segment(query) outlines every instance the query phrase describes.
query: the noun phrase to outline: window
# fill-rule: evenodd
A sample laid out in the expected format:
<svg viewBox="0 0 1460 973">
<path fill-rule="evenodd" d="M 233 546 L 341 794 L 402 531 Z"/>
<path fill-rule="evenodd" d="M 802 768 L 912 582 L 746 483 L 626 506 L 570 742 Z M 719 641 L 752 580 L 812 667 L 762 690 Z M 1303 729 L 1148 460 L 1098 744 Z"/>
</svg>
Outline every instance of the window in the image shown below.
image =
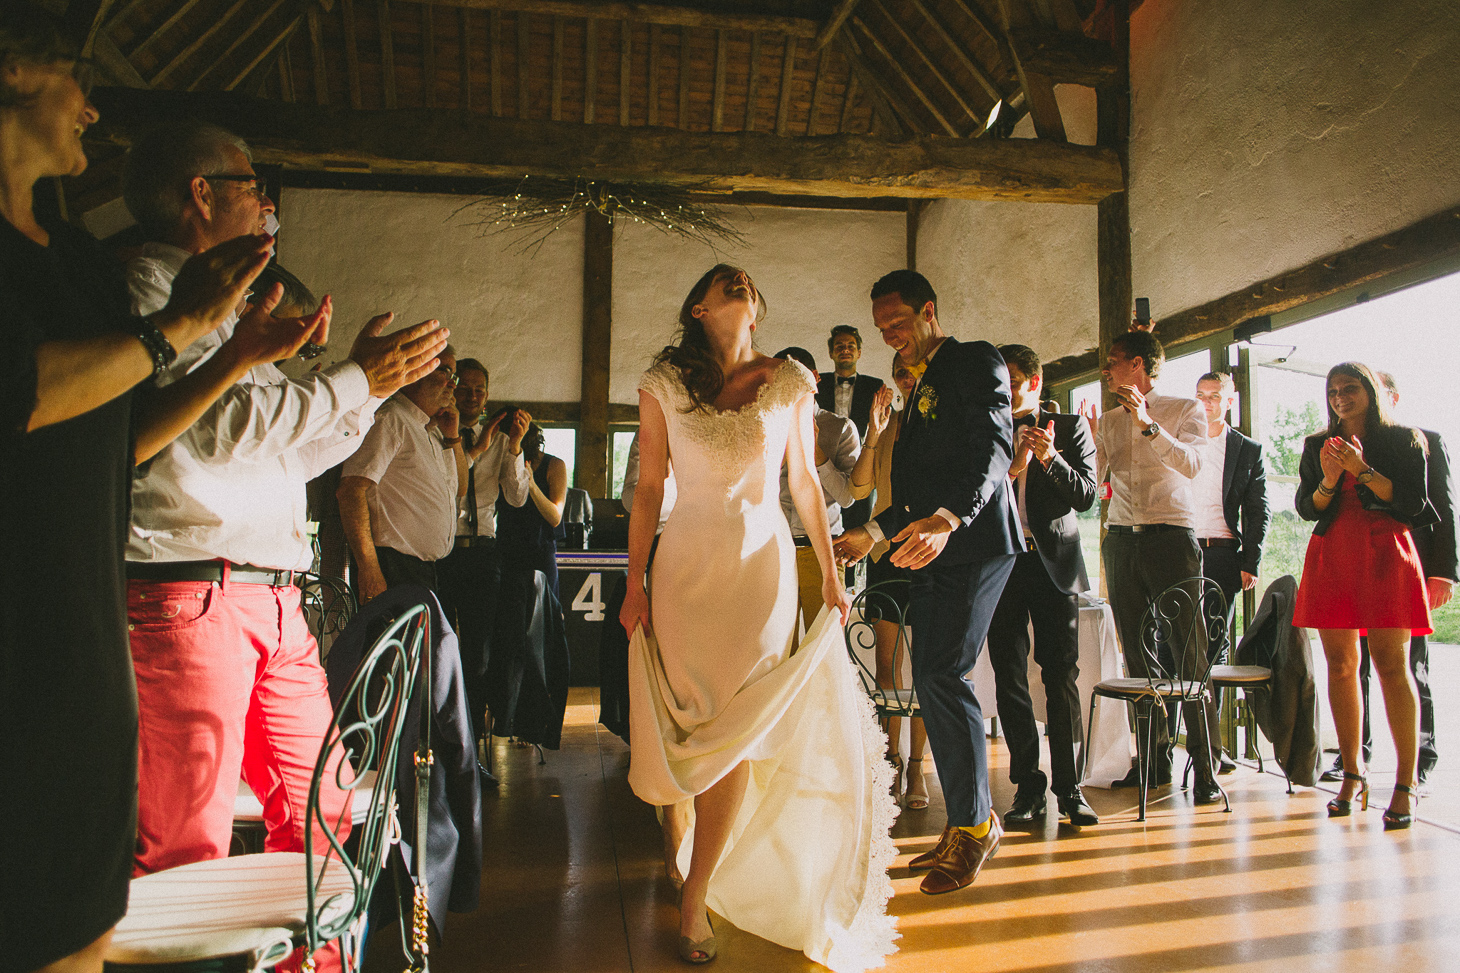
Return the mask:
<svg viewBox="0 0 1460 973">
<path fill-rule="evenodd" d="M 622 497 L 627 462 L 632 443 L 637 432 L 637 428 L 612 429 L 610 436 L 610 474 L 609 497 L 616 498 Z"/>
<path fill-rule="evenodd" d="M 576 442 L 577 430 L 572 427 L 544 427 L 545 444 L 544 451 L 563 460 L 566 466 L 567 482 L 570 486 L 575 484 L 574 478 L 576 454 Z"/>
<path fill-rule="evenodd" d="M 1168 359 L 1161 367 L 1159 377 L 1156 381 L 1156 391 L 1161 394 L 1181 398 L 1194 398 L 1198 379 L 1202 375 L 1211 371 L 1211 354 L 1205 347 L 1199 351 Z"/>
</svg>

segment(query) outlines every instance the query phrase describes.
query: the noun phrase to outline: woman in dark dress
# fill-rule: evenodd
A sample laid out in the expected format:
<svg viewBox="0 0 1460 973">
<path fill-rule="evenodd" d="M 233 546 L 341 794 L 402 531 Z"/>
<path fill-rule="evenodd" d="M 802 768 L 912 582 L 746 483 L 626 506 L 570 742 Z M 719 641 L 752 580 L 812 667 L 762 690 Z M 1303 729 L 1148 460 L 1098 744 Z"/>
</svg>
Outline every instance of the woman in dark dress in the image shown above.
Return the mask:
<svg viewBox="0 0 1460 973">
<path fill-rule="evenodd" d="M 1305 440 L 1295 503 L 1301 517 L 1315 522 L 1294 607 L 1293 625 L 1319 629 L 1328 667 L 1330 704 L 1339 741 L 1345 777 L 1337 797 L 1327 805 L 1330 817 L 1348 816 L 1356 799 L 1367 808 L 1368 786 L 1360 754 L 1359 635 L 1367 634 L 1371 656 L 1382 687 L 1386 711 L 1397 752 L 1396 788 L 1383 822 L 1387 831 L 1412 825 L 1417 747 L 1417 696 L 1407 657 L 1411 636 L 1432 631 L 1424 578 L 1410 529 L 1435 519 L 1426 492 L 1426 440 L 1418 431 L 1392 422 L 1375 376 L 1367 366 L 1350 361 L 1333 367 L 1327 375 L 1328 429 Z"/>
<path fill-rule="evenodd" d="M 132 467 L 189 425 L 230 381 L 227 370 L 214 369 L 135 413 L 130 391 L 184 347 L 221 324 L 267 261 L 271 240 L 244 237 L 190 262 L 169 307 L 147 319 L 132 318 L 121 266 L 90 237 L 62 222 L 38 220 L 32 206 L 34 188 L 44 178 L 79 174 L 86 166 L 80 136 L 99 117 L 84 93 L 85 68 L 51 17 L 27 4 L 8 1 L 0 7 L 0 333 L 6 346 L 0 382 L 0 608 L 0 900 L 0 971 L 99 972 L 112 929 L 125 913 L 133 855 L 136 799 L 137 709 L 125 620 L 123 553 Z M 291 346 L 265 348 L 256 332 L 234 346 L 277 357 Z M 219 352 L 233 366 L 253 361 Z"/>
<path fill-rule="evenodd" d="M 498 498 L 497 521 L 498 548 L 504 573 L 513 570 L 540 570 L 546 575 L 549 589 L 558 597 L 558 576 L 556 562 L 556 541 L 562 520 L 567 488 L 566 465 L 563 460 L 543 452 L 545 436 L 541 428 L 533 422 L 522 442 L 524 459 L 532 473 L 528 502 L 521 507 L 513 507 L 502 498 Z"/>
</svg>

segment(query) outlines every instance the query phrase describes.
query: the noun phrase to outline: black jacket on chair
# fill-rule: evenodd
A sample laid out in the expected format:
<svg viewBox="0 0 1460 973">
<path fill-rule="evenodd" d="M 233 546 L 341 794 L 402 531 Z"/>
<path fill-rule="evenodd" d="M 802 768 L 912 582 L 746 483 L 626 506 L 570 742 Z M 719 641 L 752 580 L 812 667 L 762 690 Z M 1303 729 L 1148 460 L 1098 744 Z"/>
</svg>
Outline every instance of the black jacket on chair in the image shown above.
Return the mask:
<svg viewBox="0 0 1460 973">
<path fill-rule="evenodd" d="M 395 585 L 362 607 L 334 643 L 325 664 L 332 704 L 337 707 L 364 653 L 395 617 L 417 604 L 426 603 L 431 615 L 430 649 L 432 670 L 430 743 L 433 756 L 428 817 L 427 866 L 429 909 L 438 928 L 445 928 L 445 911 L 470 912 L 478 908 L 482 859 L 481 792 L 474 736 L 468 710 L 456 635 L 445 618 L 435 595 L 420 585 Z M 401 737 L 396 776 L 402 843 L 396 851 L 408 871 L 413 861 L 410 846 L 415 837 L 416 779 L 414 760 L 421 731 L 419 705 L 413 705 Z M 419 702 L 422 686 L 413 699 Z"/>
<path fill-rule="evenodd" d="M 1226 436 L 1223 475 L 1223 510 L 1225 523 L 1240 543 L 1241 569 L 1254 575 L 1258 574 L 1263 544 L 1271 517 L 1267 497 L 1265 473 L 1261 444 L 1228 426 Z"/>
<path fill-rule="evenodd" d="M 1434 523 L 1414 527 L 1412 531 L 1425 576 L 1460 581 L 1457 565 L 1460 560 L 1460 548 L 1457 544 L 1455 521 L 1456 496 L 1447 449 L 1440 435 L 1433 431 L 1421 430 L 1428 442 L 1429 452 L 1427 459 L 1427 494 L 1437 518 Z"/>
<path fill-rule="evenodd" d="M 1008 476 L 1012 458 L 1012 423 L 1008 370 L 996 347 L 985 341 L 963 342 L 948 337 L 934 353 L 906 411 L 894 452 L 891 483 L 894 502 L 876 520 L 884 536 L 891 539 L 909 523 L 933 515 L 942 507 L 961 520 L 935 563 L 951 565 L 979 562 L 994 555 L 1020 553 L 1026 550 Z"/>
<path fill-rule="evenodd" d="M 1265 592 L 1258 609 L 1235 652 L 1236 664 L 1261 666 L 1273 670 L 1272 690 L 1260 689 L 1251 694 L 1252 710 L 1260 728 L 1273 745 L 1274 758 L 1295 785 L 1315 787 L 1321 753 L 1318 702 L 1308 630 L 1291 624 L 1298 585 L 1290 574 L 1274 581 Z"/>
<path fill-rule="evenodd" d="M 874 377 L 859 374 L 855 378 L 852 397 L 850 418 L 856 426 L 860 436 L 865 437 L 873 401 L 877 391 L 884 386 L 885 382 Z M 833 371 L 819 375 L 816 397 L 817 404 L 824 410 L 835 412 L 836 375 Z"/>
<path fill-rule="evenodd" d="M 1025 476 L 1025 510 L 1035 546 L 1055 586 L 1067 594 L 1077 594 L 1090 588 L 1083 555 L 1076 514 L 1090 509 L 1096 498 L 1095 467 L 1095 445 L 1087 424 L 1082 416 L 1040 412 L 1035 419 L 1042 429 L 1052 420 L 1055 425 L 1055 454 L 1047 469 L 1037 460 L 1032 460 Z M 1011 480 L 1011 488 L 1017 492 L 1017 483 Z"/>
</svg>

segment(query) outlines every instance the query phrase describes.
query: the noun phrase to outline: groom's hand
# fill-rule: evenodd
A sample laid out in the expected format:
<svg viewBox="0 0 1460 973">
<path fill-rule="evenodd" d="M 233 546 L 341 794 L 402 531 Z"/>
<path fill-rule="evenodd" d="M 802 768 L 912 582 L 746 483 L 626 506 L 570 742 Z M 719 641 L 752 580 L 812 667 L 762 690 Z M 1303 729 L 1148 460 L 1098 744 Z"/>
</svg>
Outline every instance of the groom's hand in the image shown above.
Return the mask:
<svg viewBox="0 0 1460 973">
<path fill-rule="evenodd" d="M 865 528 L 858 526 L 834 539 L 833 551 L 838 563 L 844 565 L 854 563 L 864 558 L 874 545 L 871 534 Z"/>
<path fill-rule="evenodd" d="M 940 555 L 951 535 L 953 528 L 942 516 L 934 515 L 913 522 L 891 539 L 891 543 L 905 542 L 891 554 L 891 563 L 897 567 L 916 569 L 925 567 Z"/>
</svg>

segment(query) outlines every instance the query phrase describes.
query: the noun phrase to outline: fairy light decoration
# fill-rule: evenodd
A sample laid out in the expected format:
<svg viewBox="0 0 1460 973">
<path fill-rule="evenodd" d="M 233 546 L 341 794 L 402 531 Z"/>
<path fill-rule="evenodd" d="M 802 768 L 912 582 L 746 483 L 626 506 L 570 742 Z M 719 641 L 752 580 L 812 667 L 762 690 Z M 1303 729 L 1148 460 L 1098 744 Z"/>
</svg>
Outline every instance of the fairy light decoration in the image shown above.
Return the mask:
<svg viewBox="0 0 1460 973">
<path fill-rule="evenodd" d="M 489 195 L 473 200 L 454 211 L 451 218 L 466 217 L 465 225 L 476 227 L 481 234 L 504 233 L 515 235 L 510 245 L 519 253 L 535 255 L 552 235 L 590 209 L 606 217 L 611 225 L 621 218 L 702 244 L 717 252 L 720 246 L 745 246 L 745 236 L 725 217 L 722 207 L 705 205 L 696 199 L 707 187 L 611 184 L 579 177 L 571 181 L 524 176 L 514 189 L 499 195 Z"/>
</svg>

